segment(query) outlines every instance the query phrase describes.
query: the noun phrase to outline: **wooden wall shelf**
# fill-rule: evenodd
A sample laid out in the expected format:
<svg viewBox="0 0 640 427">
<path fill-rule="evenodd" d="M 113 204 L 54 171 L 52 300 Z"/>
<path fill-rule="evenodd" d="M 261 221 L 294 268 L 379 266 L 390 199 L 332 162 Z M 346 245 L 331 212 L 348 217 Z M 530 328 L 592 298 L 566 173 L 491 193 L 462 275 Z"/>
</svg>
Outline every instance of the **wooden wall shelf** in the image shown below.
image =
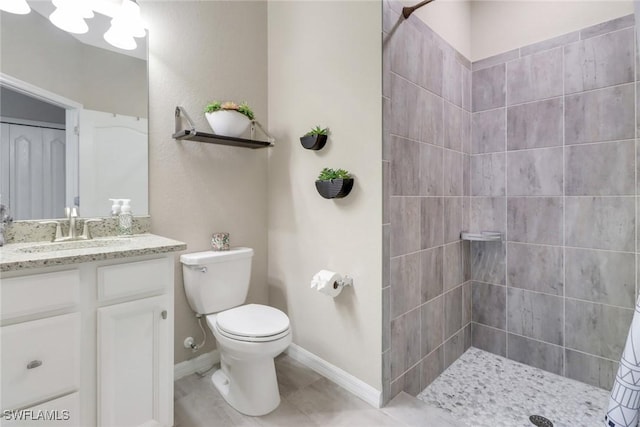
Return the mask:
<svg viewBox="0 0 640 427">
<path fill-rule="evenodd" d="M 274 139 L 263 129 L 259 122 L 254 120 L 251 124 L 251 139 L 240 138 L 220 135 L 198 131 L 195 128 L 192 121 L 186 112 L 183 107 L 177 106 L 175 112 L 175 133 L 171 136 L 177 140 L 187 140 L 221 145 L 255 149 L 269 147 L 273 146 Z M 266 141 L 254 139 L 256 127 L 267 136 L 268 140 Z M 190 128 L 185 130 L 181 122 L 181 117 L 185 118 Z"/>
</svg>

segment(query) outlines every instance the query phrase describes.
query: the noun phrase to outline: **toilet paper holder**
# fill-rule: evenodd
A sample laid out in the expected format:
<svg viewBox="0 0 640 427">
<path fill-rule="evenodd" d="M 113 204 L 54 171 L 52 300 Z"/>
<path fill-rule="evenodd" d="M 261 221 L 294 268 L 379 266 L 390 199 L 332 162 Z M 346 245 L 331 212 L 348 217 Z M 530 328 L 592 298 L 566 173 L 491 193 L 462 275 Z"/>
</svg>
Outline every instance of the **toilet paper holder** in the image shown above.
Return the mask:
<svg viewBox="0 0 640 427">
<path fill-rule="evenodd" d="M 346 286 L 353 286 L 353 278 L 348 275 L 343 276 L 335 272 L 327 270 L 321 270 L 312 277 L 311 284 L 311 288 L 331 297 L 335 297 L 339 295 Z"/>
<path fill-rule="evenodd" d="M 334 289 L 341 289 L 345 287 L 346 286 L 353 286 L 353 278 L 347 275 L 346 275 L 340 280 L 334 281 L 333 286 Z"/>
</svg>

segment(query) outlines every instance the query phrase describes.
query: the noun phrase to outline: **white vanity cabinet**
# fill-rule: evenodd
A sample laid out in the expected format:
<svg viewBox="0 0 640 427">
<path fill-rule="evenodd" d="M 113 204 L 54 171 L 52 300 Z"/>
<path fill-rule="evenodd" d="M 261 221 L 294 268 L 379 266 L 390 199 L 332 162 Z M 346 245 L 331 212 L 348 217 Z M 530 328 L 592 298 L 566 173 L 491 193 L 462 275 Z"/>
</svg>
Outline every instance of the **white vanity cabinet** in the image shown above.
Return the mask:
<svg viewBox="0 0 640 427">
<path fill-rule="evenodd" d="M 0 362 L 2 425 L 27 425 L 38 422 L 40 403 L 48 401 L 52 402 L 45 415 L 52 425 L 69 426 L 81 426 L 77 411 L 80 383 L 80 363 L 81 315 L 78 311 L 80 298 L 80 270 L 67 270 L 56 272 L 8 278 L 3 277 L 0 286 L 0 318 L 3 325 L 0 329 Z M 61 397 L 65 397 L 63 404 L 71 407 L 58 407 L 54 401 Z M 71 410 L 74 405 L 77 413 L 72 417 L 62 411 Z M 4 412 L 17 409 L 28 409 L 22 413 Z"/>
<path fill-rule="evenodd" d="M 172 287 L 168 287 L 173 280 L 173 263 L 169 264 L 162 259 L 98 267 L 98 297 L 102 303 L 121 298 L 131 298 L 160 292 L 159 296 L 143 298 L 98 308 L 98 400 L 98 426 L 167 426 L 173 423 L 173 308 Z"/>
<path fill-rule="evenodd" d="M 174 257 L 168 253 L 145 256 L 3 272 L 0 281 L 0 383 L 1 425 L 98 426 L 171 426 L 173 422 L 173 305 Z M 16 416 L 49 416 L 49 420 L 17 421 Z"/>
</svg>

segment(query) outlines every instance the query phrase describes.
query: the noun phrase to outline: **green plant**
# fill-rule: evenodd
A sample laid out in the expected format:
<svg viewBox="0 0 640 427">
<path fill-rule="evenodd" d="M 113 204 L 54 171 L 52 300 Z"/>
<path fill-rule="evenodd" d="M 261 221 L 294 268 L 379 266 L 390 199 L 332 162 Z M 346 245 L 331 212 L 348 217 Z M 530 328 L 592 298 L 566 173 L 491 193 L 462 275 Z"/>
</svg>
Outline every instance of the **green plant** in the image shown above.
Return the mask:
<svg viewBox="0 0 640 427">
<path fill-rule="evenodd" d="M 317 127 L 313 128 L 303 136 L 329 135 L 328 134 L 330 129 L 326 128 L 322 128 L 319 126 L 315 126 Z"/>
<path fill-rule="evenodd" d="M 252 121 L 255 117 L 253 112 L 246 102 L 244 102 L 238 105 L 234 102 L 230 101 L 223 102 L 217 101 L 213 101 L 206 106 L 204 112 L 207 113 L 212 113 L 216 111 L 225 110 L 234 110 L 244 115 Z"/>
<path fill-rule="evenodd" d="M 348 179 L 352 178 L 351 174 L 347 171 L 343 169 L 339 169 L 335 170 L 330 168 L 324 168 L 319 175 L 317 179 L 321 181 L 327 181 L 335 179 Z"/>
</svg>

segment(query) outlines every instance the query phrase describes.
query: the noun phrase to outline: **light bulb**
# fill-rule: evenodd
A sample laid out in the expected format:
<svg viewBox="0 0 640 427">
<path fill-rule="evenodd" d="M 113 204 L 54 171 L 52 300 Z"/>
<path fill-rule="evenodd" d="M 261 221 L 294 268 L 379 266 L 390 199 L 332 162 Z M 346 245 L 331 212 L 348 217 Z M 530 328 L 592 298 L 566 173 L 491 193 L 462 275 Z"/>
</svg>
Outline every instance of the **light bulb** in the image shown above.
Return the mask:
<svg viewBox="0 0 640 427">
<path fill-rule="evenodd" d="M 71 12 L 66 8 L 58 7 L 49 17 L 50 21 L 59 28 L 65 31 L 76 34 L 85 34 L 88 30 L 88 26 L 81 15 Z"/>
<path fill-rule="evenodd" d="M 132 50 L 136 49 L 137 45 L 132 35 L 126 28 L 119 25 L 114 18 L 111 22 L 111 26 L 109 30 L 104 34 L 104 38 L 107 42 L 115 47 L 125 50 Z"/>
<path fill-rule="evenodd" d="M 4 0 L 0 2 L 0 10 L 15 14 L 28 14 L 31 10 L 31 9 L 26 0 Z"/>
<path fill-rule="evenodd" d="M 131 35 L 134 37 L 145 37 L 146 33 L 140 15 L 140 7 L 134 0 L 123 0 L 121 6 L 111 25 L 116 24 L 126 30 Z"/>
<path fill-rule="evenodd" d="M 93 11 L 86 0 L 52 0 L 53 4 L 58 8 L 69 9 L 70 13 L 80 15 L 81 17 L 86 19 L 95 17 Z"/>
</svg>

